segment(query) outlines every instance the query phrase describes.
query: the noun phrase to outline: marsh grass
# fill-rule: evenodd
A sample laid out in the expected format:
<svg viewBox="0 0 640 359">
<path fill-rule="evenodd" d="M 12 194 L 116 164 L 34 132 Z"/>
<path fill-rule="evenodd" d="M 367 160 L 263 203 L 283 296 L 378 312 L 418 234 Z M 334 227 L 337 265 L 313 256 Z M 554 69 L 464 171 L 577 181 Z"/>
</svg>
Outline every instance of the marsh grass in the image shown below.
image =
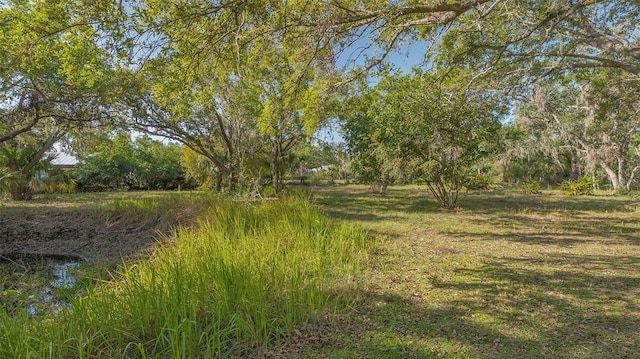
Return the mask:
<svg viewBox="0 0 640 359">
<path fill-rule="evenodd" d="M 356 295 L 364 298 L 354 310 L 345 312 L 337 320 L 341 326 L 321 325 L 323 331 L 315 333 L 312 327 L 300 340 L 310 342 L 302 357 L 347 358 L 603 358 L 640 357 L 640 219 L 633 198 L 605 193 L 582 197 L 568 197 L 555 190 L 535 195 L 506 190 L 472 192 L 462 195 L 458 211 L 442 211 L 420 186 L 391 187 L 387 196 L 372 196 L 361 186 L 318 188 L 317 200 L 327 214 L 368 228 L 380 241 L 370 255 L 370 268 L 364 285 Z"/>
<path fill-rule="evenodd" d="M 351 299 L 338 294 L 352 292 L 366 255 L 366 233 L 345 223 L 337 223 L 320 214 L 308 201 L 296 197 L 258 203 L 241 203 L 218 197 L 207 201 L 208 208 L 194 226 L 174 229 L 172 234 L 162 239 L 152 257 L 128 264 L 109 279 L 89 288 L 71 301 L 71 309 L 54 317 L 35 320 L 19 312 L 11 315 L 5 311 L 0 313 L 0 357 L 111 358 L 185 358 L 238 356 L 264 349 L 268 343 L 276 343 L 287 338 L 294 326 L 327 312 L 336 311 Z M 108 204 L 108 210 L 128 218 L 134 215 L 162 219 L 166 212 L 181 203 L 174 199 L 174 207 L 161 208 L 146 200 Z"/>
<path fill-rule="evenodd" d="M 20 261 L 5 261 L 0 267 L 0 302 L 7 313 L 12 315 L 19 311 L 48 284 L 48 277 L 43 269 L 50 266 L 49 262 L 40 261 L 35 263 L 27 263 Z"/>
</svg>

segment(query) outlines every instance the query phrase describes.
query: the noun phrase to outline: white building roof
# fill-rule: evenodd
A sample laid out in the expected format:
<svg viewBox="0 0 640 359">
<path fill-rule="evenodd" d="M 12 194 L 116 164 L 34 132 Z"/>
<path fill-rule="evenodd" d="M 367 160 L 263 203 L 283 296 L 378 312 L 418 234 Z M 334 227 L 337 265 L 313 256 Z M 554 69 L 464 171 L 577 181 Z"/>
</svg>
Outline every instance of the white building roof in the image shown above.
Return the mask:
<svg viewBox="0 0 640 359">
<path fill-rule="evenodd" d="M 74 156 L 70 154 L 63 152 L 53 152 L 49 154 L 53 158 L 50 163 L 55 167 L 73 167 L 79 163 L 78 159 Z"/>
</svg>

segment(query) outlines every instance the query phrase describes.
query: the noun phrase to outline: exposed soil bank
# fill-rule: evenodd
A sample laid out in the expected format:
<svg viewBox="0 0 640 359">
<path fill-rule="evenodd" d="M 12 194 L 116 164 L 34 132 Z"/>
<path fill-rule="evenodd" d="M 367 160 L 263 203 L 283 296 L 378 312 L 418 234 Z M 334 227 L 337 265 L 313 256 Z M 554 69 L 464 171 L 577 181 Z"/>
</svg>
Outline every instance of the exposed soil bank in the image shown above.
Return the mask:
<svg viewBox="0 0 640 359">
<path fill-rule="evenodd" d="M 117 260 L 130 257 L 140 253 L 144 253 L 152 247 L 159 230 L 168 228 L 168 226 L 138 225 L 132 225 L 122 226 L 117 223 L 111 224 L 102 216 L 97 213 L 84 213 L 80 211 L 63 208 L 48 208 L 32 207 L 17 211 L 5 209 L 0 210 L 0 259 L 11 260 L 20 257 L 46 257 L 54 259 L 69 259 L 91 261 L 106 261 Z"/>
</svg>

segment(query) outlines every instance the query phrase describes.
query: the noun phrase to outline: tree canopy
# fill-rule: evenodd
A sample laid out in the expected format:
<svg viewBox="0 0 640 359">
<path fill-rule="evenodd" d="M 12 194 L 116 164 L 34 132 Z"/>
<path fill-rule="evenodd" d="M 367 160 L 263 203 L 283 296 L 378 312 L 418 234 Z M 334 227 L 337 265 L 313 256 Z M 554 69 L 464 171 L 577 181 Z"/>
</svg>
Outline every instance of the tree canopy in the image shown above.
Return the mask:
<svg viewBox="0 0 640 359">
<path fill-rule="evenodd" d="M 486 71 L 499 71 L 503 76 L 531 78 L 545 75 L 551 72 L 584 68 L 610 67 L 617 68 L 636 75 L 640 74 L 640 48 L 638 44 L 637 25 L 640 21 L 640 5 L 634 1 L 551 0 L 539 1 L 515 0 L 463 0 L 458 1 L 398 2 L 361 1 L 354 3 L 330 1 L 322 11 L 337 36 L 339 48 L 345 50 L 357 39 L 366 36 L 369 44 L 381 50 L 371 58 L 371 63 L 375 63 L 392 49 L 410 41 L 420 40 L 425 42 L 425 49 L 437 56 L 439 61 L 450 64 L 467 64 Z M 305 22 L 320 24 L 319 18 Z"/>
<path fill-rule="evenodd" d="M 3 55 L 0 61 L 0 117 L 0 143 L 28 131 L 44 122 L 57 127 L 77 126 L 98 121 L 115 115 L 114 106 L 122 91 L 122 87 L 115 66 L 116 61 L 103 45 L 103 36 L 95 13 L 80 11 L 81 7 L 57 1 L 44 2 L 12 1 L 7 8 L 0 8 L 0 51 Z"/>
<path fill-rule="evenodd" d="M 633 127 L 637 99 L 633 96 L 640 71 L 639 38 L 640 6 L 637 2 L 566 0 L 352 1 L 280 1 L 264 0 L 233 2 L 196 0 L 173 2 L 153 0 L 45 1 L 13 0 L 0 7 L 0 66 L 0 143 L 11 141 L 12 147 L 24 142 L 18 137 L 49 134 L 71 140 L 97 125 L 124 128 L 177 140 L 210 163 L 217 189 L 240 194 L 249 186 L 272 184 L 277 194 L 282 191 L 282 176 L 293 163 L 294 151 L 327 121 L 348 117 L 346 133 L 354 153 L 359 153 L 353 162 L 357 173 L 383 184 L 405 176 L 392 169 L 398 166 L 415 169 L 413 177 L 432 183 L 436 178 L 425 173 L 446 173 L 443 156 L 456 148 L 455 163 L 469 148 L 469 163 L 478 160 L 501 126 L 499 120 L 509 106 L 518 106 L 520 123 L 534 124 L 533 118 L 563 119 L 563 126 L 547 121 L 541 134 L 578 133 L 576 118 L 586 115 L 571 107 L 588 106 L 595 119 L 598 135 L 590 137 L 590 146 L 575 145 L 589 136 L 573 136 L 571 141 L 556 141 L 555 145 L 571 146 L 572 161 L 587 160 L 607 173 L 615 188 L 628 188 L 636 174 L 631 144 L 637 139 L 630 129 L 624 141 L 616 134 Z M 410 75 L 388 73 L 390 53 L 401 52 L 413 43 L 412 50 L 422 48 L 423 64 Z M 617 160 L 580 153 L 611 153 L 614 141 L 620 150 Z M 444 187 L 459 188 L 463 175 L 451 175 Z M 373 69 L 378 71 L 362 86 L 350 86 Z M 544 94 L 547 103 L 526 100 Z M 358 97 L 354 109 L 344 99 Z M 265 181 L 265 163 L 269 164 L 269 181 Z M 617 115 L 611 115 L 611 108 L 625 109 Z M 418 158 L 421 166 L 407 166 Z"/>
<path fill-rule="evenodd" d="M 445 76 L 435 73 L 416 72 L 411 75 L 392 75 L 384 77 L 371 93 L 365 95 L 366 110 L 356 112 L 346 119 L 347 141 L 357 156 L 358 168 L 365 179 L 381 181 L 384 186 L 392 177 L 424 182 L 434 196 L 443 207 L 452 208 L 456 206 L 458 193 L 465 187 L 481 159 L 498 150 L 500 119 L 506 112 L 506 106 L 500 104 L 495 94 L 481 87 L 468 87 L 471 73 L 461 70 L 454 73 L 450 72 Z"/>
</svg>

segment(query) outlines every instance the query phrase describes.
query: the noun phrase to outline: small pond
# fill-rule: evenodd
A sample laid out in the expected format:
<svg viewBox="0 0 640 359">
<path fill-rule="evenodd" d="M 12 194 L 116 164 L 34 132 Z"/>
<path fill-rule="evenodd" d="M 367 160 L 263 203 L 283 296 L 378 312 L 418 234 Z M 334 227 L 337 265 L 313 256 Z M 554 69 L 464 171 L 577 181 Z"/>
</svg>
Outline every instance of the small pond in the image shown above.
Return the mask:
<svg viewBox="0 0 640 359">
<path fill-rule="evenodd" d="M 82 274 L 83 262 L 67 260 L 56 260 L 40 257 L 35 258 L 29 257 L 10 258 L 4 257 L 0 265 L 0 304 L 6 313 L 11 315 L 23 310 L 30 316 L 54 315 L 65 309 L 70 309 L 69 299 L 85 287 L 87 282 L 79 277 L 86 278 Z"/>
</svg>

